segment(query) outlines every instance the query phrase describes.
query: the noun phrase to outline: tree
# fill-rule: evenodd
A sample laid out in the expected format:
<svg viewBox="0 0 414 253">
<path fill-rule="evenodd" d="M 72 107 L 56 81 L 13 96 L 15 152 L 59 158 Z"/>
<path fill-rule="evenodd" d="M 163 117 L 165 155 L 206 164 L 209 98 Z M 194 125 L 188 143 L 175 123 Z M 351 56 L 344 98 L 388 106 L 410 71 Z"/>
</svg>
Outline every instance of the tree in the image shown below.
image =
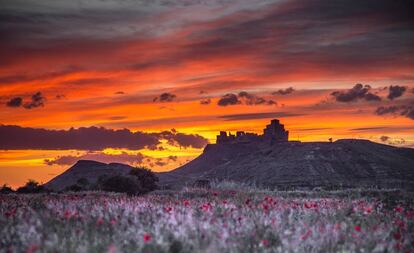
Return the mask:
<svg viewBox="0 0 414 253">
<path fill-rule="evenodd" d="M 99 188 L 104 191 L 126 193 L 130 195 L 138 194 L 143 192 L 143 190 L 139 181 L 135 178 L 131 176 L 116 175 L 114 176 L 108 177 L 104 177 L 100 178 L 99 183 Z"/>
<path fill-rule="evenodd" d="M 44 192 L 45 190 L 43 186 L 36 181 L 31 179 L 29 179 L 27 183 L 23 186 L 18 188 L 17 191 L 19 193 L 37 193 Z"/>
<path fill-rule="evenodd" d="M 4 185 L 0 188 L 0 193 L 2 194 L 6 194 L 13 193 L 14 191 L 11 187 L 6 184 L 2 184 Z"/>
<path fill-rule="evenodd" d="M 130 171 L 130 175 L 131 175 L 137 178 L 141 184 L 143 193 L 146 193 L 157 189 L 157 183 L 159 180 L 157 176 L 149 169 L 145 167 L 136 167 Z"/>
</svg>

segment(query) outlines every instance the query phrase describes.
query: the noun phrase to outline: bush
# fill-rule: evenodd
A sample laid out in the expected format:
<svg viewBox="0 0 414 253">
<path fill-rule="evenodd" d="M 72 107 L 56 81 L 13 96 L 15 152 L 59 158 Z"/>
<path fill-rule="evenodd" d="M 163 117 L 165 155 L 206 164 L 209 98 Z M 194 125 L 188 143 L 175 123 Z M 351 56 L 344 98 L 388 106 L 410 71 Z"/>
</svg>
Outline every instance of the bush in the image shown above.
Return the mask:
<svg viewBox="0 0 414 253">
<path fill-rule="evenodd" d="M 100 178 L 98 187 L 102 190 L 105 191 L 115 192 L 126 193 L 130 195 L 142 193 L 143 191 L 142 187 L 139 181 L 135 178 L 131 176 L 115 175 L 116 176 L 108 177 L 104 177 Z"/>
<path fill-rule="evenodd" d="M 77 180 L 77 183 L 72 185 L 65 188 L 64 191 L 72 191 L 76 192 L 83 191 L 91 190 L 92 187 L 88 179 L 84 178 L 81 178 Z"/>
<path fill-rule="evenodd" d="M 17 191 L 19 193 L 39 193 L 44 192 L 46 191 L 44 187 L 40 184 L 34 180 L 30 180 L 23 186 L 18 188 Z"/>
<path fill-rule="evenodd" d="M 4 184 L 0 189 L 0 193 L 2 194 L 6 194 L 13 193 L 14 191 L 13 189 L 6 184 Z"/>
<path fill-rule="evenodd" d="M 149 169 L 144 167 L 136 167 L 130 171 L 130 175 L 135 176 L 133 177 L 137 178 L 141 185 L 142 189 L 142 193 L 146 193 L 157 189 L 157 183 L 159 180 L 157 176 Z"/>
<path fill-rule="evenodd" d="M 150 170 L 146 168 L 142 167 L 132 169 L 128 175 L 113 175 L 115 176 L 104 175 L 99 177 L 95 189 L 100 190 L 114 192 L 126 193 L 130 195 L 139 194 L 143 194 L 157 189 L 157 183 L 158 179 L 154 173 Z"/>
</svg>

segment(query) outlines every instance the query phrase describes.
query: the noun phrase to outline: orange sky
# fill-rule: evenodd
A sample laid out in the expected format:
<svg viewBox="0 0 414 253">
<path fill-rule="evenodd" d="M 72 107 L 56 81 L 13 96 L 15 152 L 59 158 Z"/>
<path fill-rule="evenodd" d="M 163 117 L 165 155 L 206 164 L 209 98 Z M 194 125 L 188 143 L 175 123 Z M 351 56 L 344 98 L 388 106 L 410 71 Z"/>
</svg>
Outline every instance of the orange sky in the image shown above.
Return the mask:
<svg viewBox="0 0 414 253">
<path fill-rule="evenodd" d="M 82 1 L 78 4 L 47 1 L 42 5 L 34 1 L 8 3 L 1 12 L 0 33 L 4 39 L 0 42 L 0 124 L 51 130 L 96 126 L 112 129 L 128 129 L 132 132 L 156 133 L 173 129 L 187 136 L 199 135 L 214 143 L 216 134 L 221 130 L 233 131 L 242 130 L 260 133 L 271 118 L 279 118 L 290 132 L 290 140 L 313 141 L 326 141 L 330 138 L 363 138 L 398 146 L 414 146 L 414 50 L 414 23 L 406 8 L 387 1 L 355 3 L 344 6 L 337 0 L 326 3 L 315 1 L 304 4 L 296 0 L 274 1 L 212 1 L 207 3 L 187 4 L 177 0 L 166 6 L 159 2 L 137 1 L 133 3 Z M 146 165 L 157 171 L 171 170 L 199 155 L 202 151 L 201 147 L 171 143 L 159 136 L 157 147 L 144 147 L 136 150 L 115 148 L 102 150 L 70 149 L 49 150 L 31 145 L 17 149 L 0 142 L 0 184 L 7 183 L 14 187 L 21 185 L 29 178 L 45 182 L 63 171 L 78 159 L 96 159 L 106 162 L 112 161 Z M 0 137 L 8 135 L 6 131 L 0 130 Z M 287 94 L 282 94 L 289 87 L 294 88 Z M 248 96 L 240 96 L 241 92 L 247 92 Z M 231 101 L 226 94 L 234 94 Z M 357 82 L 364 85 L 357 89 Z"/>
</svg>

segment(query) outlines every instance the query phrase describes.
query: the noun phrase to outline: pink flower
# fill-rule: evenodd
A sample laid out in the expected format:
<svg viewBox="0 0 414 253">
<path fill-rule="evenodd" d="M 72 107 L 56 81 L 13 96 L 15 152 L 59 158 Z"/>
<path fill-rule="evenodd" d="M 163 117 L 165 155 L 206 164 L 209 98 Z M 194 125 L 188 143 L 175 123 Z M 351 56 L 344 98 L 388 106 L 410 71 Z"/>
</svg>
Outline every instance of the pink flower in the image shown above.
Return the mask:
<svg viewBox="0 0 414 253">
<path fill-rule="evenodd" d="M 397 206 L 394 210 L 399 213 L 403 213 L 404 209 L 403 207 L 399 206 Z"/>
<path fill-rule="evenodd" d="M 261 239 L 261 244 L 265 247 L 267 247 L 269 245 L 269 241 L 265 239 L 263 239 L 262 241 Z"/>
<path fill-rule="evenodd" d="M 168 213 L 171 213 L 172 209 L 172 207 L 167 207 L 163 209 L 165 210 L 164 211 Z"/>
<path fill-rule="evenodd" d="M 148 242 L 151 241 L 152 238 L 151 235 L 150 235 L 146 233 L 145 233 L 143 237 L 144 242 Z"/>
<path fill-rule="evenodd" d="M 184 200 L 183 202 L 184 206 L 189 206 L 190 204 L 190 202 L 188 200 Z"/>
<path fill-rule="evenodd" d="M 101 218 L 98 218 L 96 224 L 98 225 L 102 225 L 104 222 L 105 221 Z"/>
<path fill-rule="evenodd" d="M 312 205 L 306 202 L 305 201 L 305 205 L 304 203 L 305 208 L 309 209 L 312 208 Z"/>
<path fill-rule="evenodd" d="M 33 253 L 38 251 L 39 247 L 36 245 L 31 245 L 27 250 L 26 252 L 29 253 Z"/>
<path fill-rule="evenodd" d="M 360 232 L 361 232 L 361 226 L 357 225 L 354 227 L 354 229 L 355 231 Z"/>
<path fill-rule="evenodd" d="M 398 231 L 394 233 L 393 236 L 395 240 L 400 240 L 401 238 L 402 237 L 400 232 Z"/>
</svg>

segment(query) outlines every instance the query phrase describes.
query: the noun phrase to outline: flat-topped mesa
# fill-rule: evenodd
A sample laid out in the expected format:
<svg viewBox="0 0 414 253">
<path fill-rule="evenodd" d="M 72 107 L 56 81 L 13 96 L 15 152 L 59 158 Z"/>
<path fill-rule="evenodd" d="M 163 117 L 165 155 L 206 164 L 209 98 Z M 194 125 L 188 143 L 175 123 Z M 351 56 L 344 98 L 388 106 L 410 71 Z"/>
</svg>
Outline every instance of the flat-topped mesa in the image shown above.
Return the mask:
<svg viewBox="0 0 414 253">
<path fill-rule="evenodd" d="M 255 133 L 251 133 L 242 131 L 236 131 L 236 135 L 229 133 L 228 136 L 226 131 L 220 131 L 220 135 L 217 135 L 216 142 L 217 144 L 228 143 L 236 143 L 259 142 L 287 142 L 288 140 L 289 131 L 286 131 L 283 124 L 280 124 L 279 119 L 273 119 L 266 127 L 263 131 L 263 135 L 259 135 Z"/>
</svg>

